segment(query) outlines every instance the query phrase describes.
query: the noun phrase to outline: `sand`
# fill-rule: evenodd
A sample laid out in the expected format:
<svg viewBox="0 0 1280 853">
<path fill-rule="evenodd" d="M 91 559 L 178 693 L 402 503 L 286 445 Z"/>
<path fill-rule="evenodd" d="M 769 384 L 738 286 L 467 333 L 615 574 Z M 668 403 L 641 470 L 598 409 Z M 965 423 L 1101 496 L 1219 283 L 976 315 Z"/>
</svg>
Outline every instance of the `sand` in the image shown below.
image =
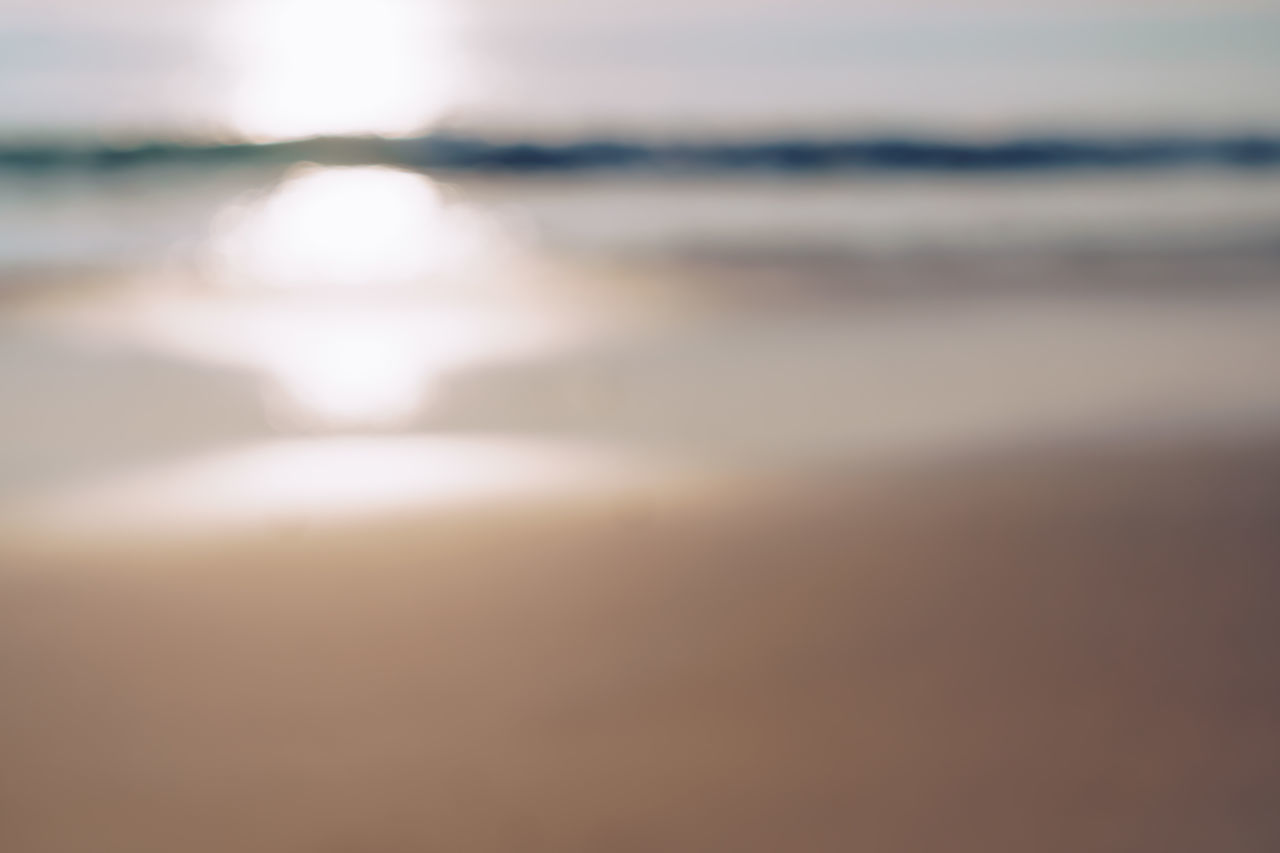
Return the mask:
<svg viewBox="0 0 1280 853">
<path fill-rule="evenodd" d="M 1006 254 L 869 261 L 811 256 L 582 265 L 565 292 L 626 291 L 622 312 L 645 321 L 572 347 L 459 369 L 404 432 L 285 437 L 263 412 L 262 375 L 199 347 L 169 349 L 124 321 L 161 318 L 156 330 L 237 352 L 247 314 L 168 313 L 104 287 L 15 290 L 0 306 L 0 376 L 9 406 L 0 429 L 0 847 L 6 853 L 395 853 L 403 851 L 852 851 L 1268 853 L 1280 846 L 1280 624 L 1273 613 L 1280 588 L 1280 397 L 1274 255 L 1045 256 Z"/>
<path fill-rule="evenodd" d="M 0 574 L 0 754 L 0 848 L 16 853 L 611 850 L 1271 851 L 1280 841 L 1280 683 L 1274 603 L 1280 591 L 1280 463 L 1273 440 L 1084 446 L 940 464 L 891 476 L 755 477 L 676 496 L 650 490 L 592 504 L 534 502 L 285 532 L 256 530 L 193 544 L 119 543 L 90 554 L 56 549 Z"/>
</svg>

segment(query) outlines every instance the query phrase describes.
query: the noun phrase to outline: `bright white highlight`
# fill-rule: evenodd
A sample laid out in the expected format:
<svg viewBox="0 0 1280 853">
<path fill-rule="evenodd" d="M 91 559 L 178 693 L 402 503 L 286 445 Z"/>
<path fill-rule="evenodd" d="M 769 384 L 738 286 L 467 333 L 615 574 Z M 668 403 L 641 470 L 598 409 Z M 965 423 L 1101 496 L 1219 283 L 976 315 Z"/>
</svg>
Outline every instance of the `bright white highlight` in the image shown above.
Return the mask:
<svg viewBox="0 0 1280 853">
<path fill-rule="evenodd" d="M 295 173 L 262 203 L 233 215 L 219 242 L 224 266 L 239 284 L 285 288 L 371 287 L 416 285 L 458 270 L 479 249 L 477 224 L 461 212 L 448 209 L 436 184 L 422 175 L 381 167 L 321 168 L 309 166 Z"/>
<path fill-rule="evenodd" d="M 237 76 L 230 116 L 234 129 L 254 139 L 275 140 L 325 135 L 404 135 L 423 129 L 453 106 L 461 95 L 465 73 L 458 18 L 453 8 L 441 2 L 413 2 L 409 0 L 243 0 L 226 20 L 225 45 Z"/>
</svg>

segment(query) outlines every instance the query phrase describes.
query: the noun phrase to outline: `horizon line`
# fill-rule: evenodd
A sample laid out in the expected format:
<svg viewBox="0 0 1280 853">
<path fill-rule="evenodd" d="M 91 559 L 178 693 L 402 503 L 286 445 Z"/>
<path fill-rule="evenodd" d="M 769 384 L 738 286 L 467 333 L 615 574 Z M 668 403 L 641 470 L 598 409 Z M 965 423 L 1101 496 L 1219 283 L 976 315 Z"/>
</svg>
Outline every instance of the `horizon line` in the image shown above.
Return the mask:
<svg viewBox="0 0 1280 853">
<path fill-rule="evenodd" d="M 380 165 L 422 169 L 502 173 L 575 172 L 769 172 L 781 174 L 841 171 L 1026 171 L 1076 169 L 1174 168 L 1200 165 L 1233 168 L 1267 168 L 1280 166 L 1280 134 L 1251 132 L 1194 133 L 1021 133 L 989 141 L 938 134 L 885 133 L 831 137 L 788 136 L 657 141 L 617 135 L 585 136 L 566 142 L 512 139 L 443 132 L 404 138 L 369 136 L 318 137 L 278 142 L 229 141 L 217 142 L 156 141 L 125 145 L 88 141 L 0 144 L 0 168 L 108 170 L 169 162 L 188 163 L 249 161 L 314 162 L 323 165 Z"/>
</svg>

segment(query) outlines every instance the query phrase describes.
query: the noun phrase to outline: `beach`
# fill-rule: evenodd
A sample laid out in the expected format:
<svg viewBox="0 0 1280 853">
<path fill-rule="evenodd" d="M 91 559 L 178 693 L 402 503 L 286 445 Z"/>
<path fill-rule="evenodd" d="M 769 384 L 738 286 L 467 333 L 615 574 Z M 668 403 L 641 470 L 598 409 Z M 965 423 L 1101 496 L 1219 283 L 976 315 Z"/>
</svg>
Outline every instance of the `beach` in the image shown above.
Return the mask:
<svg viewBox="0 0 1280 853">
<path fill-rule="evenodd" d="M 6 567 L 3 582 L 5 846 L 17 850 L 510 850 L 810 849 L 1127 850 L 1269 849 L 1280 831 L 1270 804 L 1277 781 L 1274 620 L 1277 478 L 1274 441 L 1078 448 L 889 477 L 757 481 L 673 496 L 652 489 L 599 502 L 501 508 L 320 529 L 257 530 L 204 542 L 109 548 Z"/>
<path fill-rule="evenodd" d="M 1280 486 L 1276 436 L 1274 260 L 1262 253 L 1075 256 L 1013 255 L 840 260 L 825 256 L 578 264 L 560 277 L 628 293 L 650 321 L 566 347 L 458 369 L 411 425 L 394 431 L 288 432 L 264 418 L 253 374 L 88 331 L 102 296 L 12 297 L 5 345 L 35 380 L 11 424 L 0 594 L 2 846 L 15 851 L 618 850 L 1270 850 L 1280 837 L 1274 811 L 1280 708 L 1274 656 Z"/>
<path fill-rule="evenodd" d="M 654 0 L 641 4 L 521 0 L 11 0 L 0 9 L 0 853 L 1269 853 L 1280 848 L 1280 380 L 1280 8 L 1250 0 L 946 0 Z"/>
</svg>

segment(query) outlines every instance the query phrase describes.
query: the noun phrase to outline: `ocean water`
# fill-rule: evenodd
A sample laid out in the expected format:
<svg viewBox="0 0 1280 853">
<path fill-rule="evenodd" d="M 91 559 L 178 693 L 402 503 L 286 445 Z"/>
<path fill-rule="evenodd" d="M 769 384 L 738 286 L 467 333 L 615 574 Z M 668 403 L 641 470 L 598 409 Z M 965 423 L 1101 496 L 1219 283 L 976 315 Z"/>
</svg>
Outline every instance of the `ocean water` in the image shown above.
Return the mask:
<svg viewBox="0 0 1280 853">
<path fill-rule="evenodd" d="M 102 158 L 116 149 L 180 142 L 208 153 L 229 142 L 286 142 L 319 135 L 438 135 L 510 146 L 497 156 L 442 148 L 339 152 L 336 163 L 406 165 L 488 207 L 495 222 L 554 247 L 600 251 L 728 249 L 737 246 L 852 251 L 1047 245 L 1062 247 L 1181 244 L 1214 248 L 1268 243 L 1276 228 L 1275 166 L 1280 162 L 1280 10 L 1267 3 L 1038 4 L 829 2 L 825 0 L 661 0 L 634 8 L 567 0 L 199 0 L 178 4 L 148 0 L 9 0 L 0 13 L 0 263 L 11 269 L 114 265 L 203 239 L 220 210 L 279 184 L 292 162 L 332 158 L 303 144 L 262 162 L 250 152 L 219 158 L 160 150 L 123 160 Z M 596 156 L 517 147 L 577 141 L 605 142 L 633 150 L 583 174 L 540 176 L 544 164 Z M 702 154 L 658 180 L 624 174 L 659 145 L 703 145 Z M 935 149 L 849 155 L 839 140 L 914 140 Z M 949 174 L 971 163 L 1013 164 L 1020 174 Z M 775 144 L 784 147 L 745 155 L 713 146 Z M 1199 141 L 1234 140 L 1232 148 L 1198 150 Z M 747 164 L 718 177 L 700 174 L 726 164 Z M 853 162 L 856 176 L 822 166 Z"/>
<path fill-rule="evenodd" d="M 279 184 L 293 162 L 333 158 L 304 144 L 271 156 L 206 156 L 228 142 L 287 142 L 319 135 L 437 135 L 509 146 L 498 154 L 446 148 L 339 152 L 335 163 L 405 165 L 479 202 L 500 226 L 553 247 L 599 251 L 728 249 L 737 246 L 853 251 L 1052 245 L 1059 248 L 1262 245 L 1274 235 L 1277 203 L 1272 167 L 1280 163 L 1280 10 L 1268 3 L 1002 4 L 801 0 L 663 0 L 627 8 L 570 0 L 199 0 L 178 4 L 148 0 L 9 0 L 0 13 L 0 263 L 11 269 L 121 264 L 204 239 L 219 211 Z M 541 176 L 547 163 L 599 162 L 599 155 L 517 147 L 575 142 L 607 142 L 621 152 L 586 174 Z M 703 145 L 700 155 L 655 180 L 632 174 L 637 157 L 663 160 L 655 145 Z M 840 140 L 917 141 L 924 153 L 885 148 L 851 155 Z M 206 157 L 160 149 L 121 161 L 112 151 L 175 143 L 198 146 Z M 1018 174 L 952 174 L 973 163 L 1014 165 Z M 746 155 L 715 145 L 776 145 Z M 702 175 L 727 163 L 730 175 Z"/>
<path fill-rule="evenodd" d="M 1280 14 L 1268 4 L 896 5 L 868 2 L 653 2 L 634 9 L 587 2 L 336 0 L 10 2 L 0 12 L 0 370 L 9 412 L 0 428 L 0 492 L 18 494 L 285 437 L 335 433 L 493 435 L 554 441 L 691 464 L 822 464 L 1112 432 L 1270 424 L 1280 407 L 1270 377 L 1280 264 Z"/>
<path fill-rule="evenodd" d="M 893 257 L 924 253 L 1029 253 L 1272 251 L 1280 244 L 1280 171 L 1187 170 L 1172 173 L 971 175 L 667 176 L 626 175 L 490 176 L 366 167 L 329 167 L 338 175 L 349 169 L 398 171 L 449 199 L 449 206 L 484 218 L 497 239 L 543 253 L 576 257 L 759 256 Z M 145 268 L 198 259 L 215 244 L 227 215 L 288 185 L 298 166 L 225 166 L 221 168 L 146 166 L 123 171 L 25 174 L 0 169 L 0 263 L 11 277 L 42 270 L 48 273 Z M 316 204 L 336 208 L 344 204 L 341 188 L 316 196 Z"/>
</svg>

